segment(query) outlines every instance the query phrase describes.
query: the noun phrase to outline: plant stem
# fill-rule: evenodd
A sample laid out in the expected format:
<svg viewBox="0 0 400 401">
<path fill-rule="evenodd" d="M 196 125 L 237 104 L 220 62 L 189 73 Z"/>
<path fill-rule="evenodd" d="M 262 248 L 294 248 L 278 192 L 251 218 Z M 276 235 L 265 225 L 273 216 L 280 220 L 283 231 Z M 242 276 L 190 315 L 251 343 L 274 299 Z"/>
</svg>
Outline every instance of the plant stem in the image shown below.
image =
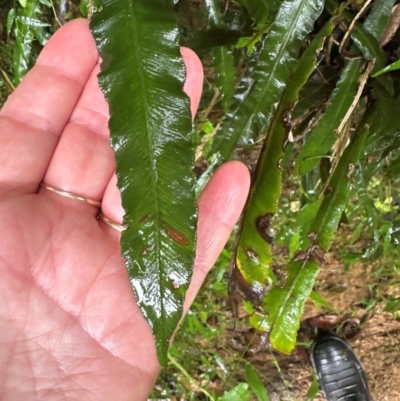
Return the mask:
<svg viewBox="0 0 400 401">
<path fill-rule="evenodd" d="M 190 383 L 196 387 L 197 389 L 208 397 L 209 397 L 210 401 L 215 401 L 214 397 L 209 394 L 206 390 L 199 386 L 199 384 L 189 374 L 182 365 L 178 364 L 180 363 L 174 359 L 170 353 L 168 353 L 168 358 L 171 363 L 188 379 Z"/>
<path fill-rule="evenodd" d="M 15 90 L 15 87 L 5 71 L 0 66 L 0 71 L 3 77 L 5 82 L 9 88 L 11 92 Z"/>
</svg>

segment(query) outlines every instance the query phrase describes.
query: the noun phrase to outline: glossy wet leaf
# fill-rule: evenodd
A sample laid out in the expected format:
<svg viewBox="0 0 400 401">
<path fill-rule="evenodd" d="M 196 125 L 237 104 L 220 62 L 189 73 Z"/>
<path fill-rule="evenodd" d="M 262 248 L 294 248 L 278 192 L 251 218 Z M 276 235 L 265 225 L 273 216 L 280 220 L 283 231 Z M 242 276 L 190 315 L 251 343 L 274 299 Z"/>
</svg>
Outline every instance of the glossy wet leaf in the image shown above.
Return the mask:
<svg viewBox="0 0 400 401">
<path fill-rule="evenodd" d="M 267 286 L 276 281 L 274 274 L 271 268 L 272 253 L 271 248 L 274 242 L 273 234 L 271 230 L 272 219 L 277 210 L 277 204 L 282 188 L 282 173 L 279 163 L 283 155 L 284 146 L 291 128 L 291 112 L 295 103 L 297 102 L 300 90 L 307 81 L 315 68 L 318 53 L 321 49 L 325 38 L 332 32 L 335 25 L 333 18 L 325 26 L 315 38 L 303 54 L 295 71 L 288 82 L 286 90 L 273 116 L 259 159 L 242 221 L 233 264 L 231 286 L 231 290 L 238 292 L 248 300 L 256 303 L 260 303 Z"/>
<path fill-rule="evenodd" d="M 363 24 L 364 29 L 372 35 L 379 41 L 381 38 L 384 32 L 390 16 L 393 7 L 397 0 L 380 0 L 373 3 L 371 10 Z"/>
<path fill-rule="evenodd" d="M 295 261 L 290 263 L 286 269 L 288 276 L 284 288 L 277 287 L 273 288 L 266 297 L 263 302 L 263 307 L 268 313 L 268 322 L 270 323 L 271 329 L 269 336 L 269 340 L 273 348 L 284 354 L 288 354 L 293 351 L 295 346 L 297 333 L 301 316 L 303 312 L 305 302 L 312 290 L 319 271 L 319 264 L 309 258 L 307 261 Z"/>
<path fill-rule="evenodd" d="M 323 0 L 287 0 L 282 2 L 279 10 L 268 34 L 261 44 L 260 54 L 246 72 L 234 97 L 232 104 L 215 137 L 211 154 L 220 152 L 222 161 L 230 158 L 238 143 L 245 144 L 253 144 L 265 131 L 275 104 L 280 98 L 286 86 L 286 82 L 297 63 L 300 51 L 308 34 L 313 28 L 315 21 L 322 12 Z"/>
<path fill-rule="evenodd" d="M 393 63 L 376 72 L 371 76 L 373 77 L 377 77 L 388 72 L 394 71 L 400 69 L 400 60 L 398 60 Z"/>
<path fill-rule="evenodd" d="M 269 313 L 268 320 L 271 326 L 270 337 L 271 346 L 285 354 L 289 353 L 294 349 L 301 316 L 303 312 L 305 302 L 312 290 L 320 268 L 325 263 L 325 256 L 329 249 L 338 225 L 348 200 L 352 179 L 352 169 L 360 158 L 365 141 L 368 134 L 372 116 L 368 113 L 365 118 L 360 124 L 359 130 L 355 133 L 350 144 L 345 150 L 335 171 L 330 179 L 329 186 L 325 190 L 323 200 L 316 216 L 311 224 L 309 233 L 310 245 L 308 250 L 297 254 L 287 268 L 288 276 L 284 286 L 273 288 L 265 298 L 262 305 Z"/>
<path fill-rule="evenodd" d="M 182 91 L 185 71 L 179 48 L 179 35 L 172 1 L 156 0 L 104 0 L 103 11 L 94 15 L 90 25 L 103 61 L 99 82 L 110 107 L 110 120 L 111 142 L 116 154 L 118 183 L 125 212 L 124 222 L 129 228 L 122 234 L 121 247 L 138 303 L 154 334 L 160 363 L 166 363 L 169 341 L 181 316 L 184 297 L 191 277 L 194 258 L 196 220 L 197 213 L 194 192 L 195 181 L 192 171 L 193 156 L 190 136 L 191 126 L 188 97 Z"/>
<path fill-rule="evenodd" d="M 335 89 L 330 97 L 326 110 L 319 123 L 310 133 L 296 160 L 296 167 L 299 174 L 304 175 L 318 165 L 322 157 L 328 157 L 327 154 L 336 140 L 339 134 L 338 129 L 341 125 L 356 95 L 357 90 L 362 72 L 361 70 L 362 62 L 360 59 L 353 59 L 348 62 Z"/>
</svg>

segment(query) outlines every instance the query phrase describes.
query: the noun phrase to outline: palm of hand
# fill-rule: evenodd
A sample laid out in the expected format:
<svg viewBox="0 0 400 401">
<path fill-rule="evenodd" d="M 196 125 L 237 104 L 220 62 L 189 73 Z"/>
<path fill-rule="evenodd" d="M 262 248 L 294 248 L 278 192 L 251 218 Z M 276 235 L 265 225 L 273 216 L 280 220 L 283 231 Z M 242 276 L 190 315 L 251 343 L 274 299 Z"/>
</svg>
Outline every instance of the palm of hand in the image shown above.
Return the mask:
<svg viewBox="0 0 400 401">
<path fill-rule="evenodd" d="M 145 398 L 154 382 L 159 369 L 155 353 L 154 341 L 149 328 L 136 305 L 119 249 L 119 238 L 110 228 L 95 221 L 95 207 L 67 199 L 54 199 L 37 194 L 11 198 L 0 203 L 1 231 L 8 236 L 0 242 L 0 267 L 2 274 L 0 285 L 2 298 L 13 301 L 1 305 L 1 349 L 8 354 L 1 359 L 0 376 L 4 398 L 18 386 L 18 391 L 25 400 L 44 398 L 48 399 L 105 400 L 139 400 Z M 100 394 L 92 390 L 98 386 L 99 379 L 104 386 Z M 15 346 L 8 349 L 7 344 L 15 341 Z"/>
<path fill-rule="evenodd" d="M 52 38 L 39 58 L 38 63 L 25 78 L 0 112 L 0 291 L 0 399 L 7 401 L 16 400 L 33 401 L 40 400 L 137 401 L 146 399 L 159 371 L 153 336 L 136 303 L 119 247 L 120 233 L 96 218 L 97 209 L 89 204 L 65 197 L 40 187 L 40 182 L 98 201 L 102 200 L 101 209 L 107 217 L 120 222 L 123 215 L 119 194 L 113 179 L 114 161 L 109 142 L 107 125 L 108 117 L 107 106 L 97 85 L 97 51 L 86 21 L 76 20 L 62 27 Z M 224 165 L 216 172 L 198 200 L 199 210 L 196 257 L 192 281 L 186 294 L 184 312 L 188 309 L 204 279 L 226 242 L 246 200 L 249 184 L 248 169 L 239 163 L 232 162 Z M 202 86 L 199 62 L 193 55 L 186 56 L 187 74 L 186 91 L 191 99 L 192 113 L 197 107 Z"/>
</svg>

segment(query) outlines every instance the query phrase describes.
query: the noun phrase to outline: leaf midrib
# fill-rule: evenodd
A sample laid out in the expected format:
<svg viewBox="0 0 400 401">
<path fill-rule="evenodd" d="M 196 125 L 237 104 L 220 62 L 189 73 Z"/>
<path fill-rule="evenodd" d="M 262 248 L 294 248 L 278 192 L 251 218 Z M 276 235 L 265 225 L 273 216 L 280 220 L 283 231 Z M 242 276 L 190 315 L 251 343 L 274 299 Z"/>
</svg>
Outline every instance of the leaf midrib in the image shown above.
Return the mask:
<svg viewBox="0 0 400 401">
<path fill-rule="evenodd" d="M 138 21 L 135 17 L 135 11 L 133 6 L 133 2 L 127 2 L 129 3 L 132 33 L 132 39 L 135 46 L 133 49 L 138 67 L 138 75 L 140 79 L 139 84 L 143 108 L 143 112 L 147 131 L 147 139 L 148 153 L 150 160 L 150 170 L 152 173 L 157 170 L 157 164 L 154 157 L 154 149 L 152 141 L 151 128 L 150 122 L 151 118 L 149 111 L 148 100 L 146 94 L 148 93 L 142 60 L 140 56 L 140 45 L 139 36 L 137 30 Z M 156 227 L 155 232 L 155 241 L 156 263 L 160 266 L 160 238 L 159 231 L 161 227 L 159 211 L 160 207 L 158 200 L 157 185 L 154 179 L 154 175 L 150 174 L 151 185 L 153 194 L 153 201 L 157 212 L 154 218 Z M 160 293 L 163 294 L 165 291 L 161 274 L 161 269 L 158 267 Z M 163 296 L 159 297 L 161 306 L 161 310 L 164 310 Z M 162 324 L 160 329 L 164 335 L 164 324 Z M 165 316 L 162 312 L 161 317 Z"/>
</svg>

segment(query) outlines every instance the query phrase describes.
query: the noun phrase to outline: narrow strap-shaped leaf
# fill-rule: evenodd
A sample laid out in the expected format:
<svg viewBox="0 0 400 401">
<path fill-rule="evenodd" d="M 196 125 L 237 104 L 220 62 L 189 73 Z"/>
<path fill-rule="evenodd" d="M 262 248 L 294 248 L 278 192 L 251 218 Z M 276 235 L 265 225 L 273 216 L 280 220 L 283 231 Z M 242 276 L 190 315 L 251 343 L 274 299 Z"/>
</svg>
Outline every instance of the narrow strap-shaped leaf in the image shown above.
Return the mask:
<svg viewBox="0 0 400 401">
<path fill-rule="evenodd" d="M 11 8 L 7 16 L 7 36 L 10 36 L 11 30 L 14 23 L 16 14 L 16 10 L 15 8 Z"/>
<path fill-rule="evenodd" d="M 16 19 L 19 23 L 20 22 L 25 25 L 29 28 L 36 27 L 49 27 L 50 25 L 49 23 L 42 21 L 41 20 L 37 18 L 24 15 L 21 15 L 16 18 Z"/>
<path fill-rule="evenodd" d="M 304 40 L 313 27 L 315 21 L 321 13 L 323 8 L 323 0 L 284 0 L 269 33 L 262 43 L 262 49 L 255 65 L 248 69 L 233 100 L 232 105 L 215 136 L 211 153 L 220 152 L 222 161 L 230 158 L 238 142 L 245 143 L 254 143 L 266 128 L 275 103 L 280 99 L 285 88 L 287 81 L 297 62 L 300 50 L 304 44 Z"/>
<path fill-rule="evenodd" d="M 361 68 L 361 59 L 351 59 L 348 63 L 341 75 L 340 79 L 328 102 L 327 108 L 318 125 L 310 133 L 296 160 L 296 169 L 300 175 L 305 175 L 317 165 L 320 161 L 321 157 L 325 157 L 327 153 L 331 148 L 337 137 L 338 129 L 341 125 L 355 97 L 359 83 L 359 79 L 362 73 Z"/>
<path fill-rule="evenodd" d="M 173 1 L 155 0 L 103 0 L 103 11 L 93 16 L 91 28 L 103 61 L 99 81 L 110 107 L 110 120 L 111 142 L 116 154 L 118 183 L 126 213 L 124 221 L 128 228 L 122 235 L 121 246 L 138 303 L 155 336 L 158 354 L 161 364 L 166 363 L 169 341 L 181 316 L 184 297 L 192 272 L 194 257 L 196 218 L 197 212 L 194 194 L 195 179 L 192 172 L 193 156 L 190 137 L 191 125 L 188 100 L 182 91 L 185 71 L 179 48 L 179 36 L 173 9 Z"/>
<path fill-rule="evenodd" d="M 274 287 L 264 299 L 263 305 L 268 314 L 268 321 L 271 327 L 270 336 L 271 345 L 280 352 L 287 354 L 294 349 L 300 320 L 304 307 L 305 302 L 311 292 L 318 274 L 320 266 L 324 264 L 325 256 L 330 247 L 333 236 L 348 200 L 351 184 L 351 169 L 357 162 L 361 154 L 365 140 L 369 131 L 369 126 L 372 117 L 367 115 L 359 130 L 353 138 L 350 145 L 345 150 L 325 192 L 323 201 L 317 214 L 311 225 L 309 235 L 311 244 L 308 250 L 297 254 L 287 268 L 289 275 L 283 288 Z"/>
<path fill-rule="evenodd" d="M 271 220 L 275 213 L 282 186 L 282 173 L 278 163 L 283 156 L 283 147 L 291 128 L 290 123 L 291 118 L 290 113 L 298 99 L 299 92 L 315 68 L 318 53 L 321 49 L 325 38 L 331 34 L 335 25 L 335 18 L 331 19 L 320 31 L 306 50 L 301 58 L 295 71 L 289 81 L 285 92 L 279 105 L 272 119 L 259 160 L 246 206 L 232 270 L 231 289 L 237 291 L 248 300 L 256 303 L 260 302 L 267 284 L 275 281 L 270 265 L 272 257 L 271 249 L 273 238 L 270 232 L 270 226 Z"/>
<path fill-rule="evenodd" d="M 397 0 L 381 0 L 379 1 L 375 1 L 369 14 L 363 24 L 365 30 L 369 32 L 375 39 L 379 41 L 384 31 L 390 16 L 393 7 Z"/>
<path fill-rule="evenodd" d="M 212 52 L 213 60 L 217 76 L 216 82 L 222 99 L 221 102 L 225 112 L 228 108 L 233 98 L 235 87 L 235 72 L 234 59 L 231 47 L 223 46 L 214 46 Z M 207 8 L 209 21 L 212 28 L 229 29 L 229 25 L 225 22 L 223 17 L 222 6 L 219 0 L 206 0 L 205 4 Z"/>
<path fill-rule="evenodd" d="M 301 316 L 303 312 L 305 302 L 312 290 L 319 271 L 319 264 L 313 260 L 309 259 L 305 261 L 294 261 L 290 262 L 286 269 L 288 276 L 284 288 L 277 287 L 273 288 L 264 300 L 263 305 L 268 314 L 268 320 L 271 329 L 269 335 L 269 340 L 273 348 L 284 354 L 288 354 L 294 349 Z"/>
<path fill-rule="evenodd" d="M 398 60 L 374 73 L 372 76 L 373 77 L 377 77 L 383 74 L 400 69 L 400 60 Z"/>
<path fill-rule="evenodd" d="M 235 85 L 235 74 L 234 57 L 232 51 L 226 47 L 213 47 L 213 53 L 214 63 L 217 75 L 217 84 L 221 94 L 221 101 L 224 112 L 228 109 L 231 103 L 232 99 L 234 95 Z"/>
</svg>

